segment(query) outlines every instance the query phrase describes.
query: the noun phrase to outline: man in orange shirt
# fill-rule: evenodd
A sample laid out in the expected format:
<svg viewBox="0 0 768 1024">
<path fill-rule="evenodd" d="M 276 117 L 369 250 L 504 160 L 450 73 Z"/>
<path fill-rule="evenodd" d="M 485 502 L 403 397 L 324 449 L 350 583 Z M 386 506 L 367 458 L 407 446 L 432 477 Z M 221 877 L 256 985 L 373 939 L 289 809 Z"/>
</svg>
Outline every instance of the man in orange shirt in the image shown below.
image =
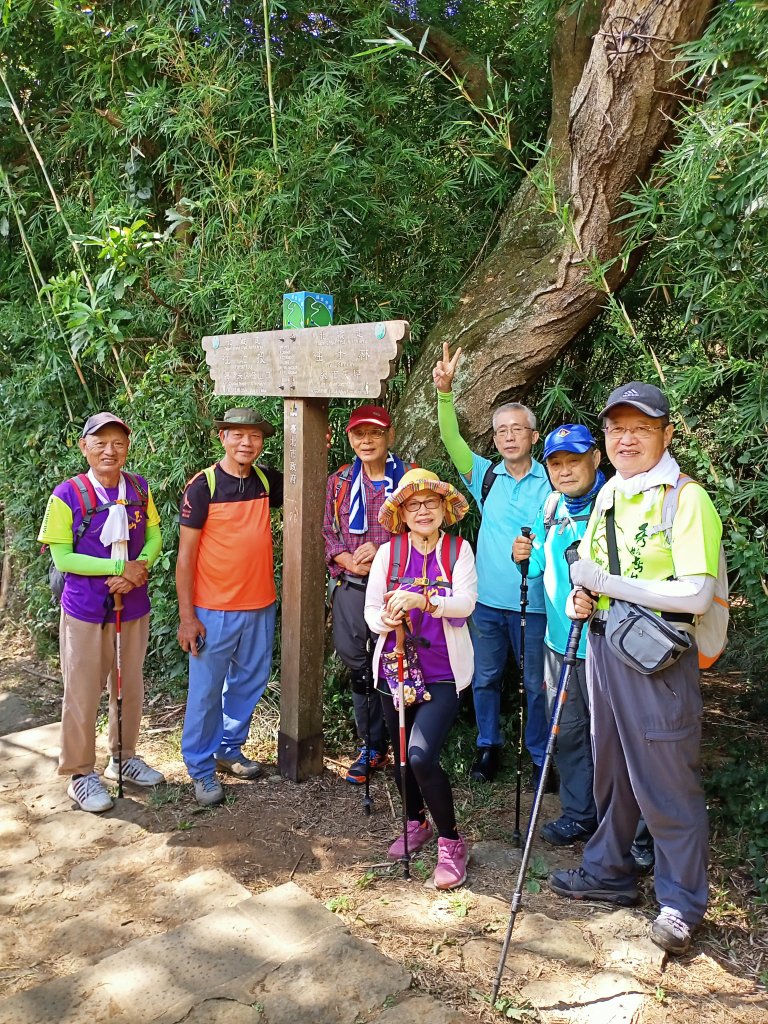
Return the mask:
<svg viewBox="0 0 768 1024">
<path fill-rule="evenodd" d="M 240 751 L 247 738 L 254 709 L 265 690 L 271 670 L 276 606 L 270 509 L 283 506 L 283 474 L 255 465 L 266 438 L 274 435 L 274 428 L 252 408 L 227 410 L 222 421 L 215 421 L 225 453 L 220 462 L 196 475 L 185 488 L 180 509 L 180 537 L 176 576 L 180 623 L 177 635 L 181 648 L 190 653 L 188 698 L 180 747 L 200 805 L 207 806 L 223 802 L 224 794 L 215 769 L 246 779 L 257 778 L 262 767 Z"/>
</svg>

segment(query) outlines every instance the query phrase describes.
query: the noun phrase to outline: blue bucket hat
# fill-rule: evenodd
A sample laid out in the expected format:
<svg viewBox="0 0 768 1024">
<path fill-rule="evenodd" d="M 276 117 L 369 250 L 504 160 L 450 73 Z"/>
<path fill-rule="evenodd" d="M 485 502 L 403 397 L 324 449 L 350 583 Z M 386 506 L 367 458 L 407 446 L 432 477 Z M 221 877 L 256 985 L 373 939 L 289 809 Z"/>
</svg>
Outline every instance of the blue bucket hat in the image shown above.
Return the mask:
<svg viewBox="0 0 768 1024">
<path fill-rule="evenodd" d="M 579 454 L 584 454 L 596 446 L 596 442 L 588 428 L 580 424 L 565 424 L 549 433 L 545 440 L 543 454 L 545 460 L 555 453 L 564 451 Z"/>
</svg>

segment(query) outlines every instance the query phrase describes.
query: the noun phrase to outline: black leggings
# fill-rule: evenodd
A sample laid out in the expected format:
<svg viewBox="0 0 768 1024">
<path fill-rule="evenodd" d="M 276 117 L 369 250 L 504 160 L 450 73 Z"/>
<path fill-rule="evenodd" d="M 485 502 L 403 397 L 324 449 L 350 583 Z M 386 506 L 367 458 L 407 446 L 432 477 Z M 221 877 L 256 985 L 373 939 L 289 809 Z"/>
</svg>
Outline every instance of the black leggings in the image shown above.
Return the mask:
<svg viewBox="0 0 768 1024">
<path fill-rule="evenodd" d="M 440 763 L 440 754 L 449 731 L 458 713 L 460 702 L 454 682 L 428 686 L 431 700 L 407 707 L 405 716 L 407 752 L 406 787 L 406 809 L 409 820 L 418 820 L 427 806 L 440 837 L 455 838 L 456 823 L 452 792 L 449 780 Z M 390 695 L 379 692 L 385 719 L 392 739 L 395 758 L 395 779 L 401 791 L 399 736 L 399 714 Z"/>
</svg>

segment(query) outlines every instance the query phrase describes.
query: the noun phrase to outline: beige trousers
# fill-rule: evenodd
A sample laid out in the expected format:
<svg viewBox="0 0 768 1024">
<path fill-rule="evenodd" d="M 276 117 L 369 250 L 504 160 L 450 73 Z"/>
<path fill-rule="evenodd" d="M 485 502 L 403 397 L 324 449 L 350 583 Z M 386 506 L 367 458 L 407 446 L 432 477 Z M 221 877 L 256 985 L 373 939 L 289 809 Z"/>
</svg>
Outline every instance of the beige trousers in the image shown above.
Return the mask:
<svg viewBox="0 0 768 1024">
<path fill-rule="evenodd" d="M 58 773 L 62 775 L 89 774 L 95 767 L 95 728 L 102 691 L 109 686 L 109 716 L 108 745 L 111 754 L 116 757 L 118 752 L 116 655 L 116 632 L 114 623 L 107 623 L 102 630 L 100 624 L 82 621 L 68 615 L 62 610 L 60 620 L 60 657 L 64 686 L 61 728 L 61 750 Z M 144 689 L 142 669 L 148 641 L 149 614 L 139 619 L 121 623 L 122 722 L 122 756 L 125 761 L 135 754 L 142 713 Z"/>
</svg>

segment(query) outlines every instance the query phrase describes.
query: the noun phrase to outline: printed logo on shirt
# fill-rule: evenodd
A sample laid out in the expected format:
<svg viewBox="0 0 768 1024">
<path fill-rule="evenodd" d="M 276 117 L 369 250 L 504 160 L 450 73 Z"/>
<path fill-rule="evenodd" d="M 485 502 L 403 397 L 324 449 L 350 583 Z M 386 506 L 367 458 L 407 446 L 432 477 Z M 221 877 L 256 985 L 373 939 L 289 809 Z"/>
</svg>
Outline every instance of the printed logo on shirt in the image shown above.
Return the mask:
<svg viewBox="0 0 768 1024">
<path fill-rule="evenodd" d="M 129 519 L 129 531 L 135 530 L 142 522 L 142 509 L 135 509 L 133 513 L 133 520 Z"/>
<path fill-rule="evenodd" d="M 193 510 L 186 492 L 183 497 L 183 500 L 181 512 L 181 518 L 189 518 L 192 514 Z"/>
</svg>

